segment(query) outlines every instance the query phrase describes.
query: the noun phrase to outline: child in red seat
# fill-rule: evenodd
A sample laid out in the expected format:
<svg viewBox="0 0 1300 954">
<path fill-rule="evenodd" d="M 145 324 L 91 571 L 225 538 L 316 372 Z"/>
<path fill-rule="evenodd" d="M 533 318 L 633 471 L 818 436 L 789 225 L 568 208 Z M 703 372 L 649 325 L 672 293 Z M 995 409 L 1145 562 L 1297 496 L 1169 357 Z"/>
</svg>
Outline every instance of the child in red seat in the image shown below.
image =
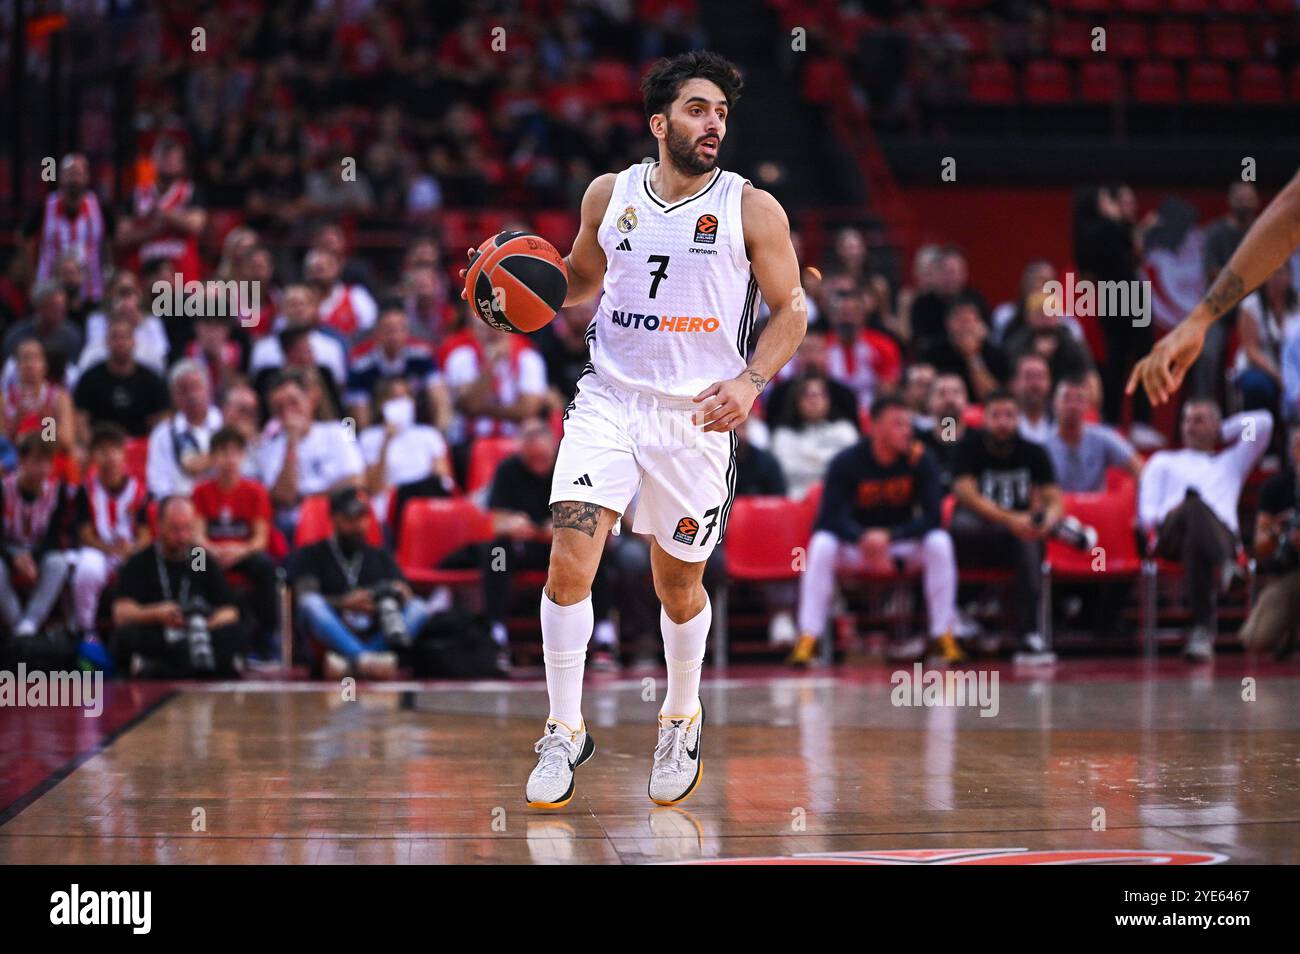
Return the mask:
<svg viewBox="0 0 1300 954">
<path fill-rule="evenodd" d="M 193 499 L 200 525 L 200 536 L 209 555 L 217 561 L 236 590 L 251 590 L 245 609 L 257 628 L 252 641 L 253 648 L 267 658 L 273 658 L 276 650 L 277 608 L 275 567 L 268 554 L 270 534 L 271 506 L 269 494 L 261 482 L 242 476 L 247 444 L 244 434 L 230 427 L 223 427 L 213 434 L 210 445 L 216 472 L 215 478 L 201 483 L 194 488 Z M 246 587 L 239 586 L 241 580 L 247 583 Z"/>
</svg>

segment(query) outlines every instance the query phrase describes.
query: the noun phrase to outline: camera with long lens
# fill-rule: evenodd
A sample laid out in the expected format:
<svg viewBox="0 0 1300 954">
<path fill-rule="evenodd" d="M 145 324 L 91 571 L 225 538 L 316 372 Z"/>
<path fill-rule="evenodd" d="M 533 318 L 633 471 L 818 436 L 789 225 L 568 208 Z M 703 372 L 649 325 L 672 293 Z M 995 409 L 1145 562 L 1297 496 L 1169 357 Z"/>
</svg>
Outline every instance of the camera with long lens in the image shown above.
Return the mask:
<svg viewBox="0 0 1300 954">
<path fill-rule="evenodd" d="M 410 645 L 411 639 L 406 627 L 402 611 L 403 596 L 393 582 L 385 581 L 371 588 L 380 627 L 387 643 L 394 646 L 405 647 Z"/>
<path fill-rule="evenodd" d="M 184 632 L 188 643 L 191 665 L 196 671 L 209 672 L 215 670 L 215 662 L 208 619 L 212 609 L 203 597 L 192 597 L 180 606 L 185 621 Z"/>
</svg>

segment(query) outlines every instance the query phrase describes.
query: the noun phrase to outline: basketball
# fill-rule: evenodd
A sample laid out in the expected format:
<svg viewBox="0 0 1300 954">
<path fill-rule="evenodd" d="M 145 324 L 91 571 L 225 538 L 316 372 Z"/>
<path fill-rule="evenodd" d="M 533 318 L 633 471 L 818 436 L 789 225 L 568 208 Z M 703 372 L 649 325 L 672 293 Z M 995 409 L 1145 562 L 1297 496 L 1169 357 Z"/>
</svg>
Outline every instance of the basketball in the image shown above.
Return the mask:
<svg viewBox="0 0 1300 954">
<path fill-rule="evenodd" d="M 466 274 L 466 295 L 476 315 L 496 330 L 517 333 L 537 331 L 550 322 L 563 304 L 568 290 L 567 271 L 562 257 L 550 242 L 535 234 L 518 231 L 504 231 L 482 243 Z"/>
</svg>

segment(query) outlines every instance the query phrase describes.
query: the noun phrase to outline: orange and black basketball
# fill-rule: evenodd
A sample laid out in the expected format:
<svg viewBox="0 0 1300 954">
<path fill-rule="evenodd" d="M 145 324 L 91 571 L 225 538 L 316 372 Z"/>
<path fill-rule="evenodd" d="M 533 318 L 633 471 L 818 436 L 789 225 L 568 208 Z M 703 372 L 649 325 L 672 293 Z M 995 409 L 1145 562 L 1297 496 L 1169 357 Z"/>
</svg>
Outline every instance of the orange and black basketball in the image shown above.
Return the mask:
<svg viewBox="0 0 1300 954">
<path fill-rule="evenodd" d="M 466 273 L 466 295 L 475 314 L 492 327 L 502 331 L 523 333 L 536 331 L 550 322 L 563 304 L 568 288 L 567 273 L 562 256 L 547 240 L 534 234 L 518 231 L 505 231 L 484 242 Z"/>
</svg>

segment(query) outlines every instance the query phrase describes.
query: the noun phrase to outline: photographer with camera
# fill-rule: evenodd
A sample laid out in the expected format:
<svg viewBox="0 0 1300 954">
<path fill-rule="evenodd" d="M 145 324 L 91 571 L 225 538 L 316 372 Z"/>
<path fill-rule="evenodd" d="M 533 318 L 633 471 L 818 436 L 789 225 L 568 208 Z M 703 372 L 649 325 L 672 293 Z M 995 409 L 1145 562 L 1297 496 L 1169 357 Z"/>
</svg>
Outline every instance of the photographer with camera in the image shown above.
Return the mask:
<svg viewBox="0 0 1300 954">
<path fill-rule="evenodd" d="M 119 663 L 135 676 L 185 677 L 202 676 L 229 677 L 240 674 L 245 637 L 234 598 L 217 560 L 197 543 L 200 539 L 194 506 L 187 497 L 171 496 L 160 502 L 157 514 L 158 540 L 130 557 L 119 571 L 112 613 L 114 627 L 113 652 Z"/>
<path fill-rule="evenodd" d="M 296 596 L 298 620 L 311 636 L 325 647 L 324 678 L 339 679 L 351 672 L 368 679 L 391 679 L 397 674 L 396 650 L 408 648 L 429 614 L 426 604 L 415 596 L 389 551 L 369 545 L 365 537 L 370 504 L 356 488 L 345 487 L 330 494 L 330 510 L 335 533 L 326 539 L 296 551 L 290 558 L 287 571 Z"/>
<path fill-rule="evenodd" d="M 1239 634 L 1242 643 L 1249 650 L 1263 652 L 1272 649 L 1279 658 L 1286 658 L 1295 647 L 1300 618 L 1300 483 L 1296 476 L 1300 469 L 1300 425 L 1291 430 L 1289 443 L 1290 467 L 1270 478 L 1261 488 L 1254 540 L 1254 550 L 1260 572 L 1273 575 L 1260 594 Z"/>
</svg>

